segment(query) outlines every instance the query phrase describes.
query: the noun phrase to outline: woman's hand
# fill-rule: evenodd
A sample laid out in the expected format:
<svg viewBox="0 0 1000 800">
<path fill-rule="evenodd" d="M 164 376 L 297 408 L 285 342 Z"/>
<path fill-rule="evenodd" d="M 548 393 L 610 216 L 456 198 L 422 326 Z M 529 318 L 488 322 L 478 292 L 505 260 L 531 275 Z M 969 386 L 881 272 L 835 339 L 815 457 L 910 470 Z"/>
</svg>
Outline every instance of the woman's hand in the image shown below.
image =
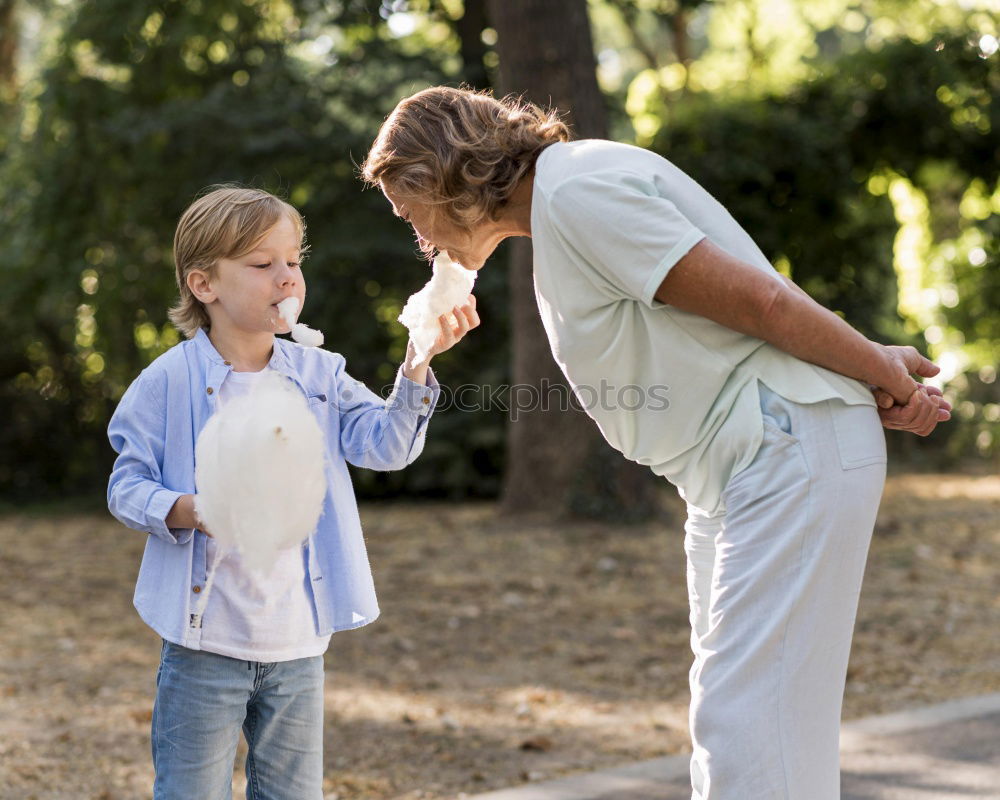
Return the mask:
<svg viewBox="0 0 1000 800">
<path fill-rule="evenodd" d="M 941 369 L 924 357 L 914 347 L 900 346 L 882 346 L 888 364 L 887 371 L 890 377 L 885 386 L 873 388 L 883 426 L 889 429 L 908 431 L 924 437 L 932 432 L 938 423 L 950 419 L 951 404 L 944 400 L 940 389 L 915 382 L 911 376 L 934 377 Z"/>
<path fill-rule="evenodd" d="M 425 384 L 427 371 L 431 358 L 450 349 L 462 339 L 472 329 L 479 326 L 480 319 L 476 310 L 476 297 L 470 293 L 467 304 L 454 307 L 452 311 L 457 324 L 453 326 L 448 314 L 440 315 L 439 320 L 441 331 L 425 360 L 421 362 L 415 362 L 415 349 L 411 340 L 408 344 L 406 356 L 402 373 L 409 379 L 417 383 Z"/>
<path fill-rule="evenodd" d="M 887 360 L 886 368 L 882 373 L 888 377 L 879 384 L 880 389 L 891 396 L 895 404 L 904 405 L 910 401 L 913 391 L 920 385 L 910 376 L 932 377 L 940 373 L 940 368 L 922 355 L 912 346 L 883 346 L 882 350 Z M 879 401 L 879 406 L 884 407 L 884 401 Z"/>
<path fill-rule="evenodd" d="M 910 432 L 923 436 L 927 435 L 936 427 L 937 423 L 950 419 L 951 405 L 943 398 L 941 390 L 936 387 L 920 384 L 905 404 L 895 405 L 891 395 L 877 387 L 873 391 L 879 408 L 878 412 L 884 428 Z"/>
</svg>

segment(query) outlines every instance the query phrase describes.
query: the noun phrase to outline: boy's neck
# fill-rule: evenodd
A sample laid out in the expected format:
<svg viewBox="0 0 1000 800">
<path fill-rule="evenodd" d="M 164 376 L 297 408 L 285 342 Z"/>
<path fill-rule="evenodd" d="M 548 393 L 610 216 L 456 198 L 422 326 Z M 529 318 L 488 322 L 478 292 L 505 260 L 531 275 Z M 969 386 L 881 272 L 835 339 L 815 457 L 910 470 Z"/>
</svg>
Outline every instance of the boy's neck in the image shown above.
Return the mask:
<svg viewBox="0 0 1000 800">
<path fill-rule="evenodd" d="M 258 372 L 267 367 L 272 355 L 274 343 L 274 335 L 270 333 L 249 334 L 233 330 L 226 330 L 224 326 L 214 325 L 208 330 L 208 336 L 214 348 L 236 372 Z"/>
</svg>

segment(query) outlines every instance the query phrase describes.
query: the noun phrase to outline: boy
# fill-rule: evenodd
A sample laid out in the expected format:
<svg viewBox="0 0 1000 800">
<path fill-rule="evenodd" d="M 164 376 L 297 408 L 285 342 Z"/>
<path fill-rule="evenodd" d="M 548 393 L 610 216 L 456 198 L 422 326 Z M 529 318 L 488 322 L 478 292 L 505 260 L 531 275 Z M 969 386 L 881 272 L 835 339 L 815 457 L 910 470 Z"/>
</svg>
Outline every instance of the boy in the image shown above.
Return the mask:
<svg viewBox="0 0 1000 800">
<path fill-rule="evenodd" d="M 322 800 L 323 655 L 333 632 L 368 624 L 379 612 L 346 463 L 382 470 L 403 468 L 421 453 L 425 428 L 440 391 L 428 365 L 432 356 L 450 348 L 479 322 L 473 302 L 455 311 L 456 327 L 441 318 L 441 334 L 426 361 L 414 364 L 412 343 L 386 402 L 347 375 L 341 355 L 275 338 L 289 330 L 276 305 L 292 295 L 304 306 L 305 284 L 300 265 L 304 250 L 304 224 L 296 209 L 264 191 L 226 186 L 198 198 L 182 215 L 173 242 L 179 298 L 169 317 L 188 338 L 154 361 L 128 388 L 109 425 L 109 438 L 118 455 L 110 478 L 107 501 L 113 515 L 130 528 L 149 533 L 133 601 L 140 615 L 163 639 L 152 725 L 155 800 L 228 800 L 240 727 L 248 740 L 247 797 Z M 327 494 L 318 527 L 302 546 L 282 551 L 266 576 L 246 569 L 238 553 L 227 553 L 219 564 L 207 606 L 200 616 L 193 613 L 216 549 L 195 515 L 194 448 L 199 432 L 217 407 L 248 391 L 266 369 L 279 371 L 304 393 L 326 439 Z M 254 468 L 252 464 L 232 464 L 234 471 Z"/>
</svg>

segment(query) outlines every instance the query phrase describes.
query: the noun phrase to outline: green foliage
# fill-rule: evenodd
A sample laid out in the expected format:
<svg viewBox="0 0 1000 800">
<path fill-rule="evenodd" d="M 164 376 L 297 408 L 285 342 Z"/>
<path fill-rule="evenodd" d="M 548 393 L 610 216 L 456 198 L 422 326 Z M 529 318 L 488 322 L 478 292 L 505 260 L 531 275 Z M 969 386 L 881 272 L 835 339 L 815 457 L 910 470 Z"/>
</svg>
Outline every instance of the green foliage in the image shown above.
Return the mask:
<svg viewBox="0 0 1000 800">
<path fill-rule="evenodd" d="M 430 84 L 482 78 L 494 52 L 467 25 L 459 30 L 464 5 L 454 0 L 382 3 L 377 0 L 85 0 L 76 6 L 52 6 L 65 21 L 40 78 L 0 115 L 0 246 L 5 257 L 0 348 L 0 496 L 15 501 L 100 489 L 113 457 L 103 431 L 118 398 L 139 370 L 178 339 L 165 314 L 175 295 L 170 247 L 177 217 L 202 188 L 234 180 L 278 192 L 304 211 L 310 238 L 308 323 L 325 331 L 330 348 L 345 353 L 351 372 L 374 388 L 390 384 L 404 352 L 405 332 L 395 321 L 404 299 L 427 279 L 407 226 L 392 217 L 378 192 L 363 192 L 356 171 L 381 121 L 400 96 Z M 870 52 L 845 34 L 831 52 L 848 53 L 834 63 L 812 59 L 808 80 L 770 92 L 699 91 L 676 81 L 689 73 L 667 64 L 667 83 L 629 111 L 655 123 L 653 146 L 706 185 L 753 235 L 766 253 L 816 297 L 880 340 L 915 342 L 930 323 L 964 348 L 959 416 L 969 422 L 953 440 L 953 449 L 995 447 L 1000 416 L 994 367 L 1000 353 L 998 183 L 998 57 L 985 58 L 965 36 L 917 36 L 920 21 L 911 10 L 900 19 L 907 37 Z M 421 461 L 399 474 L 356 473 L 359 490 L 377 496 L 406 492 L 452 496 L 492 494 L 499 487 L 506 419 L 502 409 L 473 414 L 451 409 L 437 413 Z M 444 383 L 498 386 L 508 381 L 507 275 L 497 266 L 483 271 L 476 290 L 485 327 L 434 364 Z M 896 312 L 902 230 L 909 226 L 923 235 L 920 257 L 942 299 L 926 322 Z M 697 61 L 717 47 L 704 36 L 706 15 L 717 6 L 736 9 L 736 0 L 714 3 L 643 0 L 637 30 L 651 42 L 670 34 L 663 22 L 683 5 L 692 23 L 691 54 Z M 905 223 L 898 188 L 926 204 L 928 211 Z M 394 34 L 388 22 L 397 12 L 419 15 L 411 35 Z M 623 3 L 594 3 L 610 14 Z"/>
<path fill-rule="evenodd" d="M 405 344 L 404 331 L 394 321 L 402 300 L 425 280 L 409 230 L 389 213 L 379 192 L 363 192 L 355 172 L 384 116 L 405 91 L 449 79 L 433 53 L 401 54 L 371 4 L 345 3 L 336 14 L 271 0 L 175 2 L 105 0 L 83 3 L 65 30 L 36 101 L 26 107 L 1 166 L 4 190 L 2 239 L 7 280 L 0 304 L 5 334 L 0 345 L 1 398 L 7 422 L 0 434 L 0 482 L 4 494 L 17 498 L 90 490 L 104 483 L 112 455 L 103 430 L 118 398 L 140 369 L 178 339 L 165 315 L 175 296 L 170 245 L 180 211 L 207 185 L 230 180 L 258 186 L 288 197 L 306 216 L 312 248 L 308 269 L 310 323 L 326 331 L 331 348 L 344 352 L 354 375 L 374 386 L 391 383 Z M 502 349 L 483 343 L 441 360 L 440 371 L 454 376 L 489 349 L 502 364 Z M 456 462 L 456 446 L 445 447 L 437 460 L 431 444 L 423 470 Z M 315 37 L 331 31 L 337 45 L 316 56 L 302 28 Z M 463 458 L 451 485 L 475 483 L 471 452 Z"/>
<path fill-rule="evenodd" d="M 950 399 L 965 410 L 957 419 L 973 421 L 974 434 L 944 425 L 935 436 L 940 442 L 954 432 L 953 453 L 995 449 L 1000 438 L 996 387 L 982 382 L 974 400 L 966 395 L 973 374 L 1000 359 L 997 216 L 1000 186 L 1000 108 L 994 99 L 1000 89 L 1000 69 L 996 58 L 985 58 L 967 37 L 941 36 L 922 44 L 904 40 L 847 56 L 825 68 L 823 76 L 780 96 L 722 101 L 698 94 L 671 111 L 673 121 L 658 132 L 651 145 L 710 189 L 756 239 L 768 257 L 825 305 L 843 314 L 853 325 L 877 340 L 909 343 L 954 361 Z M 909 281 L 917 301 L 900 296 L 896 277 Z M 912 196 L 929 206 L 929 214 L 908 209 Z M 924 243 L 900 235 L 904 225 Z M 896 185 L 909 191 L 894 199 Z M 949 352 L 951 346 L 962 348 L 962 356 Z M 965 368 L 971 375 L 953 374 Z"/>
<path fill-rule="evenodd" d="M 741 101 L 727 105 L 691 102 L 655 140 L 652 147 L 690 174 L 721 201 L 757 242 L 770 260 L 786 271 L 821 303 L 842 314 L 869 336 L 894 339 L 900 333 L 900 321 L 896 318 L 892 246 L 896 225 L 890 204 L 883 198 L 872 198 L 864 188 L 865 174 L 854 171 L 839 116 L 831 110 L 807 106 L 797 99 L 773 98 L 762 101 Z"/>
</svg>

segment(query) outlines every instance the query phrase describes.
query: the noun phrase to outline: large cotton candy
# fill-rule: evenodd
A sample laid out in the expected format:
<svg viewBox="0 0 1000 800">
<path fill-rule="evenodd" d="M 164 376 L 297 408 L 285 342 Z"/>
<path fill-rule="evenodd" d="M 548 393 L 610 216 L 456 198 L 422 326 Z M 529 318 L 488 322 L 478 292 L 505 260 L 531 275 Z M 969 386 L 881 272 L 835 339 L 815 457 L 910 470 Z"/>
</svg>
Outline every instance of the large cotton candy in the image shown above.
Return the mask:
<svg viewBox="0 0 1000 800">
<path fill-rule="evenodd" d="M 301 392 L 285 377 L 269 369 L 246 395 L 231 400 L 208 420 L 197 441 L 195 478 L 197 489 L 195 501 L 197 514 L 222 550 L 238 550 L 250 568 L 266 572 L 278 550 L 299 545 L 316 528 L 326 491 L 324 464 L 324 437 Z"/>
<path fill-rule="evenodd" d="M 409 331 L 416 353 L 415 359 L 419 362 L 425 360 L 440 333 L 439 317 L 452 311 L 455 306 L 465 305 L 474 285 L 477 272 L 463 267 L 442 252 L 434 260 L 431 280 L 419 291 L 409 298 L 398 319 Z"/>
</svg>

